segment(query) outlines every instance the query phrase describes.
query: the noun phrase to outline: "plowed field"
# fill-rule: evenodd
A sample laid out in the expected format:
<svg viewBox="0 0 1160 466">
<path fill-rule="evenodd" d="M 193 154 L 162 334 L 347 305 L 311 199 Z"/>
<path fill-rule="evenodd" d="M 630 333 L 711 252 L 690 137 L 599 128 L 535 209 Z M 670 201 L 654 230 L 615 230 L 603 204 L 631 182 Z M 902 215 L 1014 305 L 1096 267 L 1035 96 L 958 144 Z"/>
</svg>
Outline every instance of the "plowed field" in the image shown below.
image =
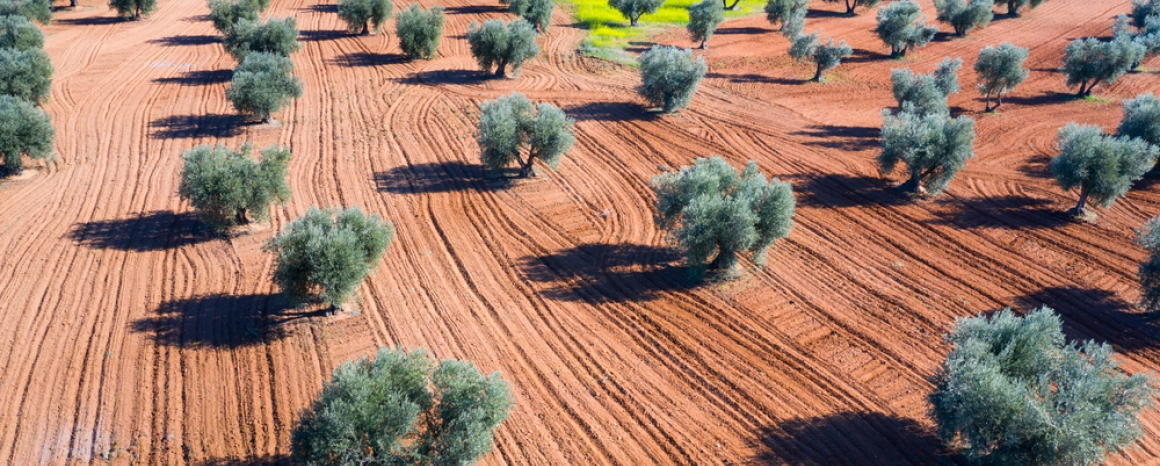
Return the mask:
<svg viewBox="0 0 1160 466">
<path fill-rule="evenodd" d="M 276 0 L 269 15 L 297 17 L 304 48 L 293 56 L 306 93 L 269 126 L 241 122 L 224 96 L 234 62 L 218 43 L 203 0 L 162 0 L 159 11 L 143 22 L 120 22 L 100 3 L 57 13 L 45 44 L 57 70 L 48 109 L 57 129 L 57 160 L 31 178 L 2 182 L 0 195 L 0 464 L 225 464 L 284 460 L 293 423 L 335 366 L 384 346 L 426 347 L 436 356 L 468 359 L 510 380 L 518 403 L 484 464 L 921 464 L 962 462 L 940 450 L 927 409 L 930 380 L 948 349 L 941 338 L 956 318 L 1009 306 L 1051 305 L 1062 314 L 1069 337 L 1110 341 L 1133 373 L 1160 370 L 1160 331 L 1130 304 L 1137 299 L 1135 270 L 1145 253 L 1131 243 L 1133 229 L 1160 212 L 1160 188 L 1149 178 L 1092 224 L 1074 223 L 1063 213 L 1077 198 L 1056 188 L 1047 170 L 1058 128 L 1070 121 L 1116 125 L 1122 99 L 1160 90 L 1160 74 L 1140 71 L 1096 91 L 1102 101 L 1069 100 L 1058 67 L 1067 40 L 1108 33 L 1112 17 L 1128 10 L 1128 1 L 1052 0 L 1018 18 L 1003 18 L 961 40 L 944 37 L 896 62 L 873 34 L 874 12 L 843 18 L 834 4 L 816 3 L 807 28 L 847 40 L 857 51 L 822 84 L 805 83 L 813 68 L 788 61 L 787 42 L 759 16 L 725 23 L 704 53 L 711 69 L 689 109 L 671 117 L 648 113 L 635 93 L 636 70 L 577 55 L 583 34 L 560 9 L 536 59 L 517 80 L 480 78 L 462 36 L 470 22 L 507 16 L 490 0 L 447 0 L 445 38 L 434 61 L 402 60 L 393 32 L 375 36 L 347 36 L 328 0 Z M 681 266 L 652 222 L 651 175 L 717 153 L 738 165 L 754 158 L 765 172 L 792 182 L 798 199 L 797 228 L 769 251 L 768 266 L 728 283 L 688 287 Z M 904 65 L 926 73 L 946 56 L 963 57 L 962 92 L 950 99 L 955 111 L 978 118 L 977 155 L 941 197 L 911 202 L 891 188 L 900 178 L 880 176 L 874 164 L 881 108 L 893 105 L 888 71 Z M 399 236 L 348 312 L 329 317 L 310 309 L 287 309 L 269 279 L 273 259 L 260 248 L 272 234 L 312 206 L 359 206 L 395 222 Z M 230 239 L 206 238 L 177 191 L 181 152 L 199 143 L 290 145 L 293 200 L 274 210 L 272 221 Z M 558 105 L 577 119 L 577 146 L 557 170 L 503 190 L 482 179 L 473 134 L 478 103 L 514 91 Z M 979 48 L 1006 41 L 1030 48 L 1030 77 L 994 115 L 984 115 L 971 68 Z M 1144 415 L 1145 438 L 1113 464 L 1142 463 L 1160 458 L 1160 414 Z M 681 30 L 659 37 L 660 42 L 689 46 Z"/>
</svg>

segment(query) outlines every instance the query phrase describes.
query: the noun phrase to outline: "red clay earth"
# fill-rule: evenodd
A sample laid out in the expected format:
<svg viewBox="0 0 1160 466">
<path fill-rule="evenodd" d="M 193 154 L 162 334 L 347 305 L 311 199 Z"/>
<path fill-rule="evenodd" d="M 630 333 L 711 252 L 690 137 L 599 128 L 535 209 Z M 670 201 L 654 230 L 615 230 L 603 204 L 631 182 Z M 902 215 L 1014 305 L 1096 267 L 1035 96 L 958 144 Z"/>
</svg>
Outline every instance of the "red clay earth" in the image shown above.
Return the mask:
<svg viewBox="0 0 1160 466">
<path fill-rule="evenodd" d="M 278 117 L 282 126 L 242 124 L 223 95 L 234 62 L 217 41 L 203 0 L 164 0 L 151 19 L 121 23 L 100 3 L 56 14 L 45 45 L 57 69 L 49 109 L 58 132 L 58 161 L 31 179 L 6 182 L 0 192 L 0 464 L 230 464 L 284 460 L 291 428 L 336 365 L 386 346 L 425 347 L 438 357 L 469 359 L 511 381 L 517 404 L 484 464 L 922 464 L 962 462 L 940 449 L 928 411 L 929 382 L 949 348 L 941 338 L 957 318 L 1008 306 L 1051 305 L 1061 313 L 1069 337 L 1112 342 L 1131 373 L 1160 369 L 1160 326 L 1130 305 L 1138 298 L 1135 270 L 1145 253 L 1131 243 L 1134 230 L 1160 211 L 1155 177 L 1147 180 L 1093 223 L 1073 223 L 1065 213 L 1077 196 L 1057 189 L 1047 170 L 1058 128 L 1071 121 L 1115 127 L 1122 99 L 1160 89 L 1160 76 L 1145 70 L 1096 91 L 1102 101 L 1070 100 L 1057 66 L 1069 39 L 1108 34 L 1113 15 L 1128 11 L 1128 1 L 1052 0 L 1018 18 L 1001 18 L 964 39 L 940 38 L 901 61 L 887 59 L 888 49 L 872 33 L 874 13 L 844 18 L 835 4 L 819 4 L 806 29 L 847 40 L 857 51 L 821 84 L 805 83 L 813 68 L 789 62 L 786 41 L 759 16 L 725 23 L 704 52 L 710 70 L 689 110 L 663 117 L 643 110 L 635 70 L 576 55 L 583 32 L 560 10 L 542 44 L 545 52 L 515 80 L 480 79 L 462 35 L 470 22 L 506 16 L 495 2 L 452 0 L 438 60 L 403 61 L 393 31 L 376 36 L 346 36 L 331 4 L 310 0 L 276 1 L 269 15 L 297 17 L 305 47 L 293 57 L 306 94 Z M 738 165 L 755 158 L 765 172 L 792 182 L 798 199 L 797 228 L 769 251 L 768 266 L 731 282 L 691 288 L 652 220 L 651 175 L 715 153 Z M 911 201 L 890 189 L 901 178 L 879 176 L 874 162 L 881 109 L 892 105 L 889 70 L 903 65 L 925 73 L 947 56 L 965 59 L 955 111 L 978 119 L 977 155 L 940 198 Z M 395 222 L 399 238 L 356 296 L 355 311 L 329 318 L 311 309 L 286 309 L 270 282 L 271 257 L 259 249 L 272 234 L 312 206 L 359 206 Z M 274 210 L 270 224 L 231 239 L 206 239 L 177 193 L 180 153 L 200 143 L 290 145 L 293 201 Z M 515 90 L 560 106 L 577 119 L 577 145 L 557 171 L 503 190 L 483 182 L 473 135 L 477 104 Z M 1030 48 L 1030 77 L 994 115 L 984 115 L 971 68 L 979 49 L 1006 41 Z M 1145 463 L 1160 458 L 1160 414 L 1144 414 L 1144 438 L 1112 464 Z M 693 46 L 679 30 L 659 40 Z"/>
</svg>

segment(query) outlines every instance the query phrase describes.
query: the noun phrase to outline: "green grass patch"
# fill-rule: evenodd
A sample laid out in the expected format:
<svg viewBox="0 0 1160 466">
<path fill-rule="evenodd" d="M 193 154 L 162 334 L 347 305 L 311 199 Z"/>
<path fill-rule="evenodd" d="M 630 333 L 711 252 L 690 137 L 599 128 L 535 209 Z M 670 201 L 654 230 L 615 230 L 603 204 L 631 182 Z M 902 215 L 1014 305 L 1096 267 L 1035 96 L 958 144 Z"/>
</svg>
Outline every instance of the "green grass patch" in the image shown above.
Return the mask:
<svg viewBox="0 0 1160 466">
<path fill-rule="evenodd" d="M 589 55 L 621 62 L 632 61 L 632 57 L 623 50 L 632 43 L 645 40 L 652 34 L 673 26 L 685 26 L 688 21 L 688 8 L 699 0 L 669 0 L 659 8 L 656 13 L 643 15 L 635 28 L 629 26 L 629 20 L 608 4 L 608 0 L 562 0 L 571 6 L 576 21 L 590 31 L 582 46 L 583 50 Z M 746 16 L 762 12 L 767 0 L 741 0 L 734 9 L 725 11 L 726 19 Z"/>
</svg>

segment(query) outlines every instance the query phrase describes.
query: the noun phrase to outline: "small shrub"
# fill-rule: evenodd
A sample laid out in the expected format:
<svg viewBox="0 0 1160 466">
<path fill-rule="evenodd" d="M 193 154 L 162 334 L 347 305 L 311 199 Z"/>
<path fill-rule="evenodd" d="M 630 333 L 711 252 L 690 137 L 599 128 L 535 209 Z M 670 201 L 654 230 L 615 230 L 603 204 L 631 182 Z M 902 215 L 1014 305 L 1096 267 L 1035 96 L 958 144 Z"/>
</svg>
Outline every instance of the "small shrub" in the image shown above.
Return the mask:
<svg viewBox="0 0 1160 466">
<path fill-rule="evenodd" d="M 43 48 L 44 40 L 44 36 L 41 30 L 33 24 L 26 17 L 15 15 L 7 15 L 5 16 L 0 16 L 0 48 L 10 48 L 20 50 L 34 50 Z"/>
<path fill-rule="evenodd" d="M 274 281 L 285 293 L 295 298 L 316 298 L 334 308 L 345 302 L 377 264 L 394 237 L 394 227 L 377 216 L 368 216 L 356 207 L 343 210 L 311 208 L 307 213 L 290 224 L 266 244 L 265 249 L 276 255 Z"/>
<path fill-rule="evenodd" d="M 794 198 L 790 184 L 775 179 L 768 181 L 752 160 L 741 173 L 717 156 L 709 158 L 698 158 L 692 166 L 684 166 L 677 172 L 670 171 L 653 178 L 650 184 L 657 195 L 655 221 L 660 228 L 669 232 L 669 241 L 675 241 L 684 254 L 692 276 L 699 279 L 708 271 L 730 275 L 740 253 L 749 252 L 757 266 L 763 266 L 765 252 L 776 240 L 786 237 L 793 226 Z"/>
<path fill-rule="evenodd" d="M 985 111 L 989 112 L 1002 104 L 1002 97 L 1004 93 L 1009 92 L 1024 81 L 1030 71 L 1022 67 L 1028 55 L 1028 49 L 1015 46 L 1007 41 L 997 47 L 989 46 L 980 51 L 974 68 L 978 77 L 978 88 L 985 97 L 986 101 Z M 993 108 L 990 101 L 993 95 L 997 102 Z"/>
<path fill-rule="evenodd" d="M 392 16 L 393 3 L 389 0 L 338 0 L 338 17 L 347 24 L 348 30 L 353 33 L 360 32 L 365 35 L 370 33 L 372 29 L 376 34 L 381 31 L 381 27 Z"/>
<path fill-rule="evenodd" d="M 938 13 L 937 20 L 947 23 L 953 28 L 957 36 L 964 36 L 974 27 L 985 28 L 993 18 L 993 0 L 935 0 L 935 6 Z"/>
<path fill-rule="evenodd" d="M 1016 17 L 1020 16 L 1020 9 L 1025 6 L 1033 9 L 1042 4 L 1044 0 L 1006 0 L 1007 9 L 1007 13 L 1009 16 Z M 1000 5 L 1004 0 L 1000 0 Z"/>
<path fill-rule="evenodd" d="M 482 162 L 488 170 L 499 171 L 516 161 L 520 166 L 520 178 L 534 176 L 533 163 L 539 160 L 555 170 L 565 153 L 574 146 L 574 121 L 566 117 L 563 111 L 547 102 L 536 106 L 522 94 L 514 93 L 485 103 L 481 107 L 478 136 Z M 526 145 L 528 149 L 527 161 L 521 160 L 520 155 Z"/>
<path fill-rule="evenodd" d="M 296 21 L 292 16 L 282 19 L 270 19 L 264 23 L 240 18 L 234 25 L 230 33 L 225 36 L 224 43 L 225 48 L 240 62 L 244 61 L 247 55 L 254 52 L 266 52 L 288 57 L 302 46 L 297 42 L 298 31 Z"/>
<path fill-rule="evenodd" d="M 794 40 L 789 51 L 791 57 L 799 61 L 812 61 L 816 66 L 816 72 L 811 81 L 820 82 L 824 72 L 837 66 L 841 60 L 852 56 L 852 48 L 845 41 L 835 44 L 832 38 L 829 38 L 827 43 L 822 43 L 817 32 L 812 34 L 800 36 Z"/>
<path fill-rule="evenodd" d="M 941 193 L 967 161 L 974 157 L 973 146 L 975 137 L 974 120 L 964 116 L 951 119 L 943 114 L 928 114 L 924 115 L 907 112 L 892 116 L 888 110 L 883 112 L 882 151 L 877 159 L 882 173 L 892 173 L 900 162 L 906 164 L 909 178 L 902 186 L 903 190 L 915 193 L 925 192 L 934 195 Z"/>
<path fill-rule="evenodd" d="M 671 113 L 681 108 L 686 108 L 690 103 L 698 84 L 708 70 L 703 57 L 694 57 L 692 50 L 666 46 L 654 46 L 639 57 L 642 81 L 639 93 L 652 105 L 661 107 L 664 113 Z"/>
<path fill-rule="evenodd" d="M 1089 199 L 1102 208 L 1109 207 L 1129 190 L 1134 182 L 1140 179 L 1155 165 L 1160 149 L 1140 139 L 1104 135 L 1100 127 L 1070 123 L 1059 131 L 1060 154 L 1051 160 L 1050 167 L 1059 186 L 1066 191 L 1075 188 L 1080 188 L 1080 196 L 1073 213 L 1080 218 L 1089 218 L 1087 204 Z"/>
<path fill-rule="evenodd" d="M 1 48 L 0 53 L 0 94 L 17 97 L 35 104 L 42 104 L 48 101 L 52 77 L 54 70 L 49 58 L 42 49 L 21 50 L 13 48 Z"/>
<path fill-rule="evenodd" d="M 780 23 L 779 31 L 785 36 L 791 40 L 801 34 L 805 23 L 805 16 L 808 11 L 808 6 L 809 0 L 768 0 L 764 9 L 768 21 L 772 24 Z"/>
<path fill-rule="evenodd" d="M 443 9 L 438 4 L 427 10 L 422 10 L 417 2 L 408 8 L 400 11 L 396 24 L 401 49 L 409 59 L 431 59 L 435 57 L 440 43 L 444 21 Z"/>
<path fill-rule="evenodd" d="M 550 24 L 552 14 L 555 8 L 555 0 L 511 0 L 509 4 L 509 12 L 527 21 L 535 27 L 536 31 L 541 32 L 546 32 Z"/>
<path fill-rule="evenodd" d="M 703 49 L 707 48 L 707 42 L 711 37 L 719 25 L 724 19 L 724 6 L 716 0 L 703 0 L 690 6 L 688 10 L 689 18 L 687 29 L 693 42 L 701 41 L 700 47 Z"/>
<path fill-rule="evenodd" d="M 953 59 L 945 58 L 933 73 L 916 75 L 910 69 L 898 69 L 892 70 L 891 77 L 893 94 L 903 112 L 907 112 L 922 116 L 935 114 L 942 115 L 949 115 L 947 100 L 950 94 L 959 92 L 958 77 L 958 72 L 963 61 L 959 58 Z"/>
<path fill-rule="evenodd" d="M 1141 436 L 1138 414 L 1152 403 L 1155 391 L 1151 378 L 1144 375 L 1130 376 L 1122 372 L 1110 345 L 1092 342 L 1066 344 L 1059 317 L 1045 305 L 1021 318 L 1007 308 L 989 318 L 985 315 L 958 320 L 948 340 L 954 346 L 935 378 L 935 391 L 929 396 L 939 435 L 949 446 L 963 452 L 972 464 L 1018 465 L 1092 465 L 1102 463 L 1108 453 L 1119 451 Z"/>
<path fill-rule="evenodd" d="M 472 465 L 492 449 L 494 431 L 507 417 L 513 405 L 511 388 L 498 371 L 484 377 L 471 362 L 445 360 L 436 365 L 422 349 L 410 352 L 380 348 L 374 361 L 364 358 L 343 364 L 334 370 L 332 380 L 324 384 L 320 396 L 303 415 L 291 436 L 291 450 L 297 458 L 309 465 Z"/>
<path fill-rule="evenodd" d="M 1142 59 L 1146 51 L 1144 46 L 1132 40 L 1122 37 L 1105 43 L 1097 38 L 1075 39 L 1066 48 L 1062 70 L 1066 75 L 1066 85 L 1070 87 L 1079 86 L 1078 96 L 1089 96 L 1095 86 L 1101 83 L 1111 84 L 1126 73 Z"/>
<path fill-rule="evenodd" d="M 540 48 L 536 41 L 536 33 L 531 24 L 522 19 L 514 19 L 506 25 L 501 20 L 487 20 L 482 25 L 474 22 L 469 25 L 467 37 L 472 53 L 483 70 L 488 71 L 495 67 L 495 76 L 503 78 L 506 74 L 506 68 L 510 65 L 515 75 L 521 70 L 523 62 L 539 54 Z"/>
<path fill-rule="evenodd" d="M 210 11 L 210 18 L 215 28 L 224 36 L 229 34 L 232 30 L 235 23 L 242 19 L 256 22 L 259 18 L 258 13 L 259 6 L 257 2 L 252 0 L 209 0 L 208 4 Z"/>
<path fill-rule="evenodd" d="M 844 1 L 847 15 L 854 16 L 856 7 L 861 6 L 867 8 L 872 8 L 880 3 L 880 0 L 824 0 L 831 3 L 835 3 L 840 1 Z"/>
<path fill-rule="evenodd" d="M 155 11 L 157 7 L 157 0 L 110 0 L 110 7 L 115 9 L 122 18 L 130 18 L 133 20 L 139 20 Z"/>
<path fill-rule="evenodd" d="M 609 5 L 621 13 L 625 18 L 629 19 L 631 27 L 636 27 L 642 14 L 651 14 L 656 12 L 665 0 L 609 0 Z"/>
<path fill-rule="evenodd" d="M 1153 313 L 1160 311 L 1160 216 L 1147 222 L 1137 233 L 1135 242 L 1149 252 L 1149 257 L 1139 267 L 1138 272 L 1141 288 L 1141 306 L 1146 310 Z"/>
<path fill-rule="evenodd" d="M 1123 100 L 1123 118 L 1117 129 L 1117 135 L 1132 138 L 1139 138 L 1153 145 L 1160 145 L 1160 100 L 1153 93 L 1140 94 L 1136 98 Z"/>
<path fill-rule="evenodd" d="M 271 114 L 278 111 L 293 99 L 302 96 L 302 82 L 293 75 L 293 62 L 288 58 L 276 54 L 258 52 L 247 55 L 244 61 L 234 72 L 230 87 L 226 93 L 226 97 L 241 114 L 257 116 L 264 122 L 270 121 Z"/>
<path fill-rule="evenodd" d="M 930 42 L 938 31 L 937 27 L 925 25 L 920 5 L 912 0 L 895 0 L 877 10 L 877 25 L 874 31 L 882 41 L 891 46 L 891 57 L 905 56 L 909 49 L 923 46 Z"/>
<path fill-rule="evenodd" d="M 260 162 L 253 159 L 250 146 L 245 144 L 240 151 L 232 151 L 221 145 L 216 146 L 202 145 L 183 153 L 184 164 L 179 189 L 180 198 L 189 200 L 203 222 L 220 232 L 236 225 L 248 224 L 252 220 L 263 221 L 269 218 L 269 207 L 273 202 L 283 203 L 290 199 L 291 192 L 286 180 L 290 151 L 284 148 L 272 147 L 262 150 Z"/>
<path fill-rule="evenodd" d="M 0 95 L 0 154 L 3 158 L 2 174 L 19 175 L 23 170 L 22 156 L 27 156 L 33 159 L 47 160 L 52 158 L 55 132 L 48 115 L 41 109 L 21 99 L 6 95 Z"/>
<path fill-rule="evenodd" d="M 43 25 L 47 25 L 51 22 L 52 16 L 52 5 L 51 0 L 0 0 L 0 15 L 7 16 L 21 16 L 33 21 L 37 21 Z"/>
</svg>

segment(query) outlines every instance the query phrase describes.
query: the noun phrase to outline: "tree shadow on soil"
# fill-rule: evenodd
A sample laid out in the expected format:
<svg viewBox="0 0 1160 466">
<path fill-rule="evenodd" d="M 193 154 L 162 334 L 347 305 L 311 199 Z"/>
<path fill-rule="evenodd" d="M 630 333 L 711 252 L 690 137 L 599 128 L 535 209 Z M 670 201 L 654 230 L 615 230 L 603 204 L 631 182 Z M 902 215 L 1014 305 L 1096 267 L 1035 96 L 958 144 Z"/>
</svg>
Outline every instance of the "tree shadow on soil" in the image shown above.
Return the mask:
<svg viewBox="0 0 1160 466">
<path fill-rule="evenodd" d="M 422 194 L 473 191 L 488 191 L 506 187 L 510 180 L 505 176 L 515 174 L 515 170 L 497 175 L 488 173 L 481 164 L 470 164 L 460 161 L 447 161 L 395 167 L 385 172 L 375 173 L 375 182 L 379 191 L 397 194 Z"/>
<path fill-rule="evenodd" d="M 227 69 L 221 70 L 203 70 L 191 71 L 179 76 L 159 78 L 153 80 L 154 83 L 163 84 L 176 84 L 182 86 L 196 86 L 225 83 L 231 81 L 234 71 Z"/>
<path fill-rule="evenodd" d="M 848 18 L 851 16 L 844 12 L 829 10 L 807 9 L 806 16 L 807 19 L 812 18 L 828 18 L 837 17 Z"/>
<path fill-rule="evenodd" d="M 100 16 L 98 17 L 77 18 L 67 19 L 54 19 L 55 23 L 77 26 L 94 26 L 115 24 L 127 21 L 117 16 Z"/>
<path fill-rule="evenodd" d="M 1072 93 L 1063 93 L 1052 91 L 1047 91 L 1045 93 L 1033 96 L 1021 96 L 1017 95 L 1011 96 L 1004 96 L 1003 100 L 1005 104 L 1011 104 L 1031 106 L 1047 105 L 1072 101 L 1077 99 L 1076 95 Z"/>
<path fill-rule="evenodd" d="M 132 331 L 149 334 L 156 343 L 167 346 L 185 347 L 236 348 L 262 344 L 274 341 L 284 336 L 283 324 L 299 319 L 326 315 L 326 310 L 291 312 L 294 308 L 288 297 L 278 294 L 229 295 L 216 294 L 164 302 L 151 316 L 131 322 Z"/>
<path fill-rule="evenodd" d="M 256 458 L 233 458 L 208 460 L 198 463 L 193 463 L 199 466 L 287 466 L 301 464 L 295 461 L 288 455 L 269 455 Z"/>
<path fill-rule="evenodd" d="M 325 13 L 336 14 L 338 11 L 338 4 L 316 4 L 305 7 L 298 9 L 301 11 L 309 11 L 319 13 Z"/>
<path fill-rule="evenodd" d="M 506 7 L 491 5 L 469 5 L 467 6 L 455 6 L 444 8 L 444 13 L 451 15 L 473 15 L 497 13 L 502 13 L 507 11 Z"/>
<path fill-rule="evenodd" d="M 148 41 L 148 43 L 154 44 L 158 44 L 169 47 L 178 46 L 193 46 L 213 44 L 220 42 L 219 37 L 210 35 L 176 35 Z"/>
<path fill-rule="evenodd" d="M 524 272 L 531 281 L 556 285 L 543 292 L 546 297 L 560 301 L 580 301 L 594 303 L 647 301 L 659 298 L 664 292 L 689 290 L 698 284 L 689 279 L 686 268 L 672 263 L 677 259 L 670 247 L 630 244 L 586 244 L 552 254 L 524 258 Z"/>
<path fill-rule="evenodd" d="M 766 449 L 754 459 L 760 464 L 806 466 L 823 466 L 853 464 L 919 464 L 966 465 L 966 460 L 960 455 L 948 455 L 932 429 L 921 426 L 915 421 L 874 412 L 862 413 L 847 412 L 823 417 L 790 420 L 765 428 L 761 433 L 761 443 Z"/>
<path fill-rule="evenodd" d="M 415 84 L 435 86 L 444 85 L 467 85 L 479 83 L 491 79 L 499 79 L 493 73 L 480 70 L 474 70 L 455 69 L 451 70 L 435 70 L 419 72 L 415 73 L 408 77 L 397 80 L 403 84 Z"/>
<path fill-rule="evenodd" d="M 578 121 L 598 121 L 619 122 L 653 120 L 658 115 L 638 103 L 630 102 L 598 101 L 589 102 L 565 108 L 567 115 Z"/>
<path fill-rule="evenodd" d="M 866 49 L 854 48 L 851 57 L 842 60 L 843 63 L 861 63 L 875 61 L 886 60 L 891 58 L 889 53 L 882 53 L 869 50 Z"/>
<path fill-rule="evenodd" d="M 783 78 L 767 76 L 755 73 L 740 74 L 734 75 L 714 72 L 716 73 L 707 73 L 705 77 L 713 79 L 724 79 L 734 83 L 765 84 L 798 85 L 810 82 L 808 79 Z"/>
<path fill-rule="evenodd" d="M 827 174 L 806 179 L 803 185 L 794 183 L 799 205 L 828 208 L 843 208 L 876 205 L 890 206 L 901 205 L 911 202 L 910 196 L 896 187 L 889 186 L 886 179 L 860 175 Z"/>
<path fill-rule="evenodd" d="M 306 42 L 317 42 L 335 40 L 345 37 L 351 36 L 351 34 L 344 30 L 304 30 L 300 32 L 300 40 Z"/>
<path fill-rule="evenodd" d="M 880 129 L 876 127 L 830 125 L 812 125 L 801 131 L 792 133 L 793 135 L 809 137 L 810 139 L 804 142 L 805 145 L 816 146 L 852 152 L 874 149 L 879 147 Z"/>
<path fill-rule="evenodd" d="M 1087 288 L 1076 286 L 1060 286 L 1045 288 L 1037 292 L 1013 298 L 1011 305 L 1021 314 L 1045 305 L 1055 310 L 1062 318 L 1065 333 L 1069 340 L 1086 340 L 1093 339 L 1099 342 L 1106 342 L 1123 351 L 1155 350 L 1160 342 L 1160 315 L 1145 311 L 1108 290 L 1099 288 Z"/>
<path fill-rule="evenodd" d="M 112 249 L 126 251 L 144 252 L 171 249 L 213 240 L 213 236 L 206 231 L 199 231 L 200 224 L 193 213 L 176 214 L 170 211 L 157 211 L 135 217 L 115 220 L 95 221 L 75 224 L 68 234 L 69 238 L 81 245 L 96 249 Z"/>
<path fill-rule="evenodd" d="M 383 54 L 363 52 L 354 52 L 337 57 L 329 62 L 335 65 L 349 67 L 370 67 L 391 65 L 405 63 L 407 60 L 404 54 Z"/>
<path fill-rule="evenodd" d="M 149 124 L 155 130 L 151 133 L 152 137 L 167 139 L 178 139 L 208 137 L 226 138 L 235 136 L 241 133 L 242 126 L 246 123 L 238 114 L 192 114 L 190 115 L 173 115 L 155 120 Z"/>
<path fill-rule="evenodd" d="M 773 32 L 773 30 L 759 27 L 727 27 L 723 28 L 719 28 L 713 33 L 716 35 L 750 35 L 763 34 L 769 32 Z"/>
<path fill-rule="evenodd" d="M 1026 229 L 1056 228 L 1069 223 L 1073 220 L 1068 213 L 1055 207 L 1052 200 L 1016 195 L 986 197 L 946 200 L 939 202 L 952 209 L 949 215 L 938 218 L 930 222 L 970 229 L 979 228 Z"/>
</svg>

